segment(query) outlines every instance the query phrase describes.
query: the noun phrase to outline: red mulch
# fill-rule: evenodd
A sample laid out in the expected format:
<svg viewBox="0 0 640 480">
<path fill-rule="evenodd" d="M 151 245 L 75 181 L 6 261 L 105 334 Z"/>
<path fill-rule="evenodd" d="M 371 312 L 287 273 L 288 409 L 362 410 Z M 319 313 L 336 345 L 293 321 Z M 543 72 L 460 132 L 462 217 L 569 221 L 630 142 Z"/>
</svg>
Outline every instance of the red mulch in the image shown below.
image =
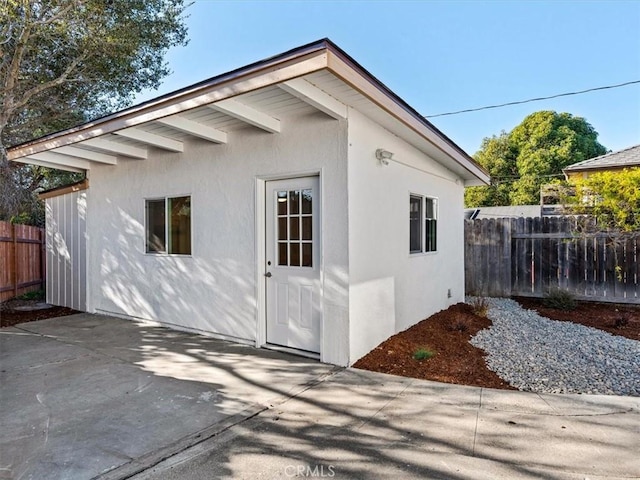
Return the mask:
<svg viewBox="0 0 640 480">
<path fill-rule="evenodd" d="M 42 301 L 34 300 L 25 300 L 13 299 L 0 304 L 0 327 L 10 327 L 22 323 L 64 316 L 79 313 L 78 311 L 64 307 L 53 306 L 49 308 L 41 310 L 23 311 L 15 310 L 16 307 L 33 305 Z"/>
<path fill-rule="evenodd" d="M 609 333 L 640 341 L 640 307 L 631 305 L 610 304 L 593 302 L 579 302 L 574 310 L 561 310 L 545 307 L 542 298 L 516 297 L 514 298 L 524 308 L 537 311 L 541 316 L 555 320 L 572 322 L 599 329 Z"/>
<path fill-rule="evenodd" d="M 514 389 L 486 367 L 484 351 L 473 346 L 469 342 L 470 338 L 482 329 L 488 328 L 492 323 L 489 319 L 475 315 L 471 307 L 466 304 L 460 303 L 442 311 L 404 331 L 394 335 L 356 362 L 353 367 L 374 371 L 415 378 L 442 382 L 502 389 Z M 569 321 L 597 328 L 613 334 L 640 341 L 640 311 L 639 307 L 587 302 L 580 302 L 574 311 L 563 311 L 544 307 L 541 299 L 518 297 L 517 301 L 525 308 L 536 310 L 543 316 L 556 320 Z M 426 348 L 435 352 L 435 356 L 426 360 L 417 360 L 412 357 L 419 348 Z"/>
<path fill-rule="evenodd" d="M 468 304 L 459 303 L 444 310 L 402 332 L 391 337 L 355 363 L 353 367 L 379 372 L 415 378 L 433 380 L 441 382 L 505 389 L 514 389 L 486 367 L 484 352 L 469 343 L 470 338 L 482 329 L 488 328 L 492 323 L 489 319 L 475 315 Z M 420 348 L 426 348 L 435 352 L 435 356 L 426 360 L 415 360 L 412 355 Z"/>
</svg>

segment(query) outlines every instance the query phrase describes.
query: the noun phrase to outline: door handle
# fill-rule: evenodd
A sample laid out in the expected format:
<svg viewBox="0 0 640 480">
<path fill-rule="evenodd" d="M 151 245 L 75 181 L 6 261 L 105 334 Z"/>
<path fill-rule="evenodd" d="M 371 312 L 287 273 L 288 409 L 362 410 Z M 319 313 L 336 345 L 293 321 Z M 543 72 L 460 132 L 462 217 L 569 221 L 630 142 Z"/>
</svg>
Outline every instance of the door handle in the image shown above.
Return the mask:
<svg viewBox="0 0 640 480">
<path fill-rule="evenodd" d="M 271 272 L 267 272 L 263 275 L 268 278 L 272 277 L 272 273 Z"/>
</svg>

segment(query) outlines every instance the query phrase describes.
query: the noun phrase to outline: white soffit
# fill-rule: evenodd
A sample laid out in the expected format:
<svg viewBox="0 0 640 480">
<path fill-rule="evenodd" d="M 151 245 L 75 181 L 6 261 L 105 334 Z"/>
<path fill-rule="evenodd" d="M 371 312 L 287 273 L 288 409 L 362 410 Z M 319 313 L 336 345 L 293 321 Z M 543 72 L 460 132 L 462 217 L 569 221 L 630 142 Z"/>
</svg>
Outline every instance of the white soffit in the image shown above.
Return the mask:
<svg viewBox="0 0 640 480">
<path fill-rule="evenodd" d="M 209 105 L 209 107 L 254 126 L 271 133 L 279 133 L 281 128 L 279 120 L 264 113 L 235 99 L 226 99 Z"/>
<path fill-rule="evenodd" d="M 114 134 L 138 141 L 142 143 L 162 149 L 174 152 L 184 152 L 184 146 L 183 142 L 149 132 L 136 127 L 130 127 L 125 129 L 114 132 Z"/>
<path fill-rule="evenodd" d="M 318 110 L 336 119 L 347 119 L 348 107 L 354 108 L 413 145 L 454 172 L 470 184 L 481 184 L 489 179 L 488 175 L 467 155 L 365 71 L 330 42 L 325 40 L 296 49 L 274 58 L 225 74 L 90 123 L 9 149 L 9 160 L 32 158 L 40 162 L 51 161 L 35 158 L 34 154 L 55 152 L 55 159 L 71 168 L 79 168 L 76 160 L 114 164 L 118 156 L 141 159 L 147 159 L 149 146 L 176 152 L 184 151 L 182 143 L 189 135 L 217 143 L 227 143 L 227 132 L 249 124 L 271 133 L 281 132 L 281 118 L 296 113 Z M 92 155 L 81 151 L 90 151 L 104 156 Z"/>
</svg>

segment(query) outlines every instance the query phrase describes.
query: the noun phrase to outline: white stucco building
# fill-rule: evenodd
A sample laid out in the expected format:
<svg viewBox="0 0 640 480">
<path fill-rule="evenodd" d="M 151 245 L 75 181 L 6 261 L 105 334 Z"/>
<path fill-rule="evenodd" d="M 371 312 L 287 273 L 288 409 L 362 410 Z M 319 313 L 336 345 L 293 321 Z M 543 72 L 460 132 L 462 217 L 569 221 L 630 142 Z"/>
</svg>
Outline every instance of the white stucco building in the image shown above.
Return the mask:
<svg viewBox="0 0 640 480">
<path fill-rule="evenodd" d="M 47 194 L 48 263 L 47 300 L 52 303 L 126 318 L 149 320 L 173 327 L 264 347 L 290 349 L 338 365 L 350 365 L 387 337 L 464 298 L 463 237 L 463 191 L 465 186 L 488 183 L 488 174 L 456 145 L 329 40 L 322 40 L 200 83 L 72 129 L 9 148 L 10 160 L 87 172 L 87 182 Z"/>
</svg>

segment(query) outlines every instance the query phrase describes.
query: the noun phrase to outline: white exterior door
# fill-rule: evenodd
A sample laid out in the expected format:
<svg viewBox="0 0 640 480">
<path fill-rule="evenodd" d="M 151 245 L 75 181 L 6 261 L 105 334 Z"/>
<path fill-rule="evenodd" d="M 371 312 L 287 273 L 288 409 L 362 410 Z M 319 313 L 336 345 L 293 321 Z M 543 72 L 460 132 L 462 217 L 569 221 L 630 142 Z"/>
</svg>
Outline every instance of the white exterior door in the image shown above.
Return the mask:
<svg viewBox="0 0 640 480">
<path fill-rule="evenodd" d="M 321 304 L 320 273 L 320 237 L 319 226 L 320 210 L 319 181 L 318 177 L 305 177 L 267 182 L 265 191 L 266 221 L 266 263 L 265 267 L 266 285 L 266 334 L 267 343 L 318 353 L 320 349 Z"/>
</svg>

